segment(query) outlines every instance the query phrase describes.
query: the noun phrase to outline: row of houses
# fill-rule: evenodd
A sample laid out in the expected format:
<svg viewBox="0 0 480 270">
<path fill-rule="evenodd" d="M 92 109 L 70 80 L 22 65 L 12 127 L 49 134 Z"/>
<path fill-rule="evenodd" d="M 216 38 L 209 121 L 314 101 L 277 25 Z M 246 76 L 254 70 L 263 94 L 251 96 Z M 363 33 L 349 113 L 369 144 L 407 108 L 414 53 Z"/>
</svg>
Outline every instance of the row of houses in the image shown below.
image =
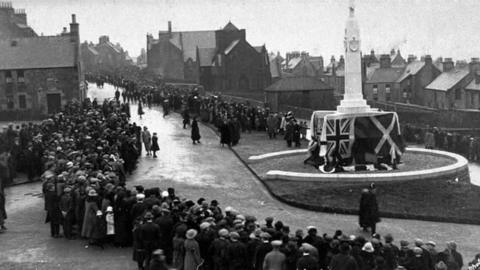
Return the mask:
<svg viewBox="0 0 480 270">
<path fill-rule="evenodd" d="M 479 78 L 480 66 L 480 62 L 478 58 L 472 58 L 470 63 L 460 62 L 454 63 L 451 58 L 439 58 L 434 62 L 431 56 L 427 55 L 418 60 L 413 56 L 409 56 L 407 62 L 403 65 L 393 65 L 389 55 L 382 55 L 377 68 L 373 65 L 365 68 L 373 70 L 367 76 L 364 86 L 364 95 L 367 100 L 382 102 L 404 103 L 440 109 L 472 109 L 476 110 L 480 109 L 480 83 Z"/>
<path fill-rule="evenodd" d="M 414 104 L 420 106 L 442 109 L 480 109 L 479 58 L 472 58 L 470 63 L 463 61 L 453 62 L 452 58 L 437 58 L 434 62 L 430 55 L 426 55 L 420 58 L 410 55 L 405 59 L 399 50 L 392 49 L 389 54 L 375 54 L 374 50 L 362 57 L 363 85 L 363 91 L 366 99 L 373 102 Z M 333 55 L 329 63 L 325 65 L 321 56 L 313 57 L 306 52 L 291 52 L 286 54 L 285 58 L 278 54 L 269 53 L 270 66 L 273 82 L 293 77 L 311 77 L 319 79 L 332 88 L 335 101 L 337 102 L 342 98 L 344 91 L 345 62 L 343 56 L 340 56 L 337 61 Z"/>
<path fill-rule="evenodd" d="M 81 44 L 81 52 L 83 65 L 86 73 L 92 73 L 113 74 L 123 67 L 135 64 L 130 56 L 129 57 L 128 51 L 124 50 L 119 43 L 114 44 L 110 40 L 109 36 L 104 35 L 99 37 L 98 43 L 88 42 L 86 41 Z"/>
<path fill-rule="evenodd" d="M 69 100 L 83 100 L 86 96 L 83 72 L 81 64 L 79 34 L 79 25 L 74 14 L 72 15 L 69 30 L 65 28 L 60 34 L 51 36 L 38 35 L 27 24 L 27 16 L 23 10 L 15 10 L 10 2 L 0 2 L 0 115 L 3 121 L 7 118 L 14 119 L 38 117 L 59 111 Z"/>
</svg>

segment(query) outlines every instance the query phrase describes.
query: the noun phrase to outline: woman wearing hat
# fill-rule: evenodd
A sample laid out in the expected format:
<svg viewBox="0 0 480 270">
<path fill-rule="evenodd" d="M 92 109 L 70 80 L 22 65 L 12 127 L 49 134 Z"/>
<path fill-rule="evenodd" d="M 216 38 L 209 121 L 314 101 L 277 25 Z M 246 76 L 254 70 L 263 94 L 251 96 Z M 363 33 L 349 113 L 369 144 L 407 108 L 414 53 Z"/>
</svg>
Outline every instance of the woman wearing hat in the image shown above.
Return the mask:
<svg viewBox="0 0 480 270">
<path fill-rule="evenodd" d="M 198 242 L 194 239 L 197 235 L 197 231 L 194 229 L 189 229 L 186 233 L 186 239 L 184 245 L 185 251 L 184 266 L 184 270 L 197 270 L 198 267 L 203 264 L 203 260 L 200 256 L 200 250 Z"/>
<path fill-rule="evenodd" d="M 153 153 L 153 157 L 155 158 L 157 157 L 156 152 L 160 150 L 158 143 L 158 139 L 157 134 L 158 133 L 154 132 L 152 138 L 151 137 L 152 142 L 151 146 L 151 150 Z"/>
<path fill-rule="evenodd" d="M 91 245 L 97 245 L 101 246 L 99 243 L 99 239 L 101 239 L 100 226 L 97 216 L 99 213 L 101 217 L 102 215 L 99 206 L 98 193 L 93 189 L 88 190 L 88 196 L 85 202 L 85 210 L 82 229 L 81 236 L 88 239 L 88 244 L 84 247 L 87 248 Z"/>
<path fill-rule="evenodd" d="M 193 120 L 191 126 L 191 137 L 193 144 L 200 143 L 200 141 L 199 141 L 201 137 L 200 134 L 197 119 L 196 121 L 196 117 L 193 117 Z"/>
</svg>

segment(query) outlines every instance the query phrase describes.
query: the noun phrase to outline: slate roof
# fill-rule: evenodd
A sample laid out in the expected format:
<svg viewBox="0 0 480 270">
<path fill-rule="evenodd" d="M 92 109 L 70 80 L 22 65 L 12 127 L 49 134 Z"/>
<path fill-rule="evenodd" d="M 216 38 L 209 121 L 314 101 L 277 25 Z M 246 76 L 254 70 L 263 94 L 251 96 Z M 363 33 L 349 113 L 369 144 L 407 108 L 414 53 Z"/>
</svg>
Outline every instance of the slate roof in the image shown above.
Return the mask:
<svg viewBox="0 0 480 270">
<path fill-rule="evenodd" d="M 465 88 L 468 90 L 480 91 L 480 83 L 476 83 L 475 79 L 473 79 L 471 83 L 470 81 L 470 85 L 469 83 Z"/>
<path fill-rule="evenodd" d="M 75 60 L 75 48 L 74 43 L 72 43 L 69 36 L 50 36 L 46 37 L 19 38 L 13 39 L 0 40 L 0 70 L 22 69 L 47 68 L 72 67 L 76 65 Z M 12 47 L 12 41 L 16 41 L 16 45 Z"/>
<path fill-rule="evenodd" d="M 170 42 L 178 48 L 183 51 L 184 61 L 188 60 L 188 58 L 196 59 L 196 48 L 212 48 L 216 47 L 215 31 L 186 31 L 182 32 L 172 32 L 172 36 Z"/>
<path fill-rule="evenodd" d="M 114 50 L 116 53 L 120 54 L 121 52 L 118 47 L 109 41 L 105 42 L 104 42 L 97 45 L 97 47 L 105 46 L 110 48 Z"/>
<path fill-rule="evenodd" d="M 323 57 L 319 56 L 317 57 L 310 57 L 309 59 L 310 63 L 314 66 L 317 71 L 320 70 L 323 74 L 323 70 L 320 69 L 323 69 Z"/>
<path fill-rule="evenodd" d="M 287 77 L 279 80 L 266 88 L 265 91 L 281 92 L 284 91 L 295 91 L 316 90 L 332 90 L 334 89 L 322 81 L 318 79 L 311 77 Z"/>
<path fill-rule="evenodd" d="M 214 48 L 199 48 L 199 61 L 200 66 L 204 67 L 205 66 L 210 66 L 212 65 L 213 57 L 214 59 L 216 49 Z"/>
<path fill-rule="evenodd" d="M 95 48 L 91 46 L 87 46 L 88 50 L 93 54 L 95 55 L 99 55 L 99 53 Z"/>
<path fill-rule="evenodd" d="M 469 74 L 469 70 L 467 69 L 455 69 L 453 70 L 448 72 L 444 72 L 442 73 L 434 80 L 428 85 L 424 88 L 434 90 L 447 91 L 453 87 L 463 79 Z"/>
<path fill-rule="evenodd" d="M 302 58 L 303 57 L 297 57 L 290 59 L 288 62 L 288 64 L 286 64 L 286 60 L 284 60 L 286 66 L 284 67 L 287 69 L 293 69 L 301 62 Z"/>
<path fill-rule="evenodd" d="M 263 46 L 253 46 L 254 49 L 259 53 L 261 53 L 263 49 Z"/>
<path fill-rule="evenodd" d="M 238 39 L 233 41 L 229 44 L 230 45 L 226 47 L 225 52 L 224 50 L 225 55 L 228 55 L 235 47 L 240 41 L 240 39 Z"/>
<path fill-rule="evenodd" d="M 397 82 L 400 82 L 407 78 L 408 76 L 417 74 L 424 66 L 425 64 L 425 62 L 419 61 L 414 61 L 408 64 L 407 65 L 402 75 L 398 78 Z"/>
<path fill-rule="evenodd" d="M 237 31 L 239 30 L 234 24 L 229 21 L 225 27 L 222 29 L 225 31 Z"/>
<path fill-rule="evenodd" d="M 394 67 L 390 68 L 379 68 L 374 71 L 367 83 L 393 83 L 397 81 L 399 79 L 403 72 L 404 68 Z"/>
</svg>

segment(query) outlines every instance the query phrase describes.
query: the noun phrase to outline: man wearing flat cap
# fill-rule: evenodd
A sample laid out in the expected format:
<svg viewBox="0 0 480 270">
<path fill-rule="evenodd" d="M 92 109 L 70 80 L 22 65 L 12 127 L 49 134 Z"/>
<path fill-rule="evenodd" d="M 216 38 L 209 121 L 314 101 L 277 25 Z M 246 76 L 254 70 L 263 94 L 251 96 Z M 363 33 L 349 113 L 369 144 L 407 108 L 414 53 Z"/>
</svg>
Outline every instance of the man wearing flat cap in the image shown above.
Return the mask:
<svg viewBox="0 0 480 270">
<path fill-rule="evenodd" d="M 272 245 L 271 245 L 269 240 L 270 240 L 271 236 L 270 234 L 266 232 L 262 232 L 260 235 L 261 242 L 258 246 L 255 251 L 254 258 L 253 263 L 254 261 L 254 266 L 255 270 L 263 270 L 263 264 L 266 254 L 273 250 Z"/>
<path fill-rule="evenodd" d="M 280 248 L 282 245 L 282 241 L 280 240 L 275 240 L 271 243 L 273 250 L 266 254 L 265 258 L 263 262 L 263 270 L 282 270 L 286 269 L 286 257 L 281 251 L 280 253 Z"/>
<path fill-rule="evenodd" d="M 215 239 L 210 246 L 208 254 L 212 258 L 213 270 L 219 270 L 228 269 L 228 263 L 226 255 L 226 251 L 229 244 L 227 238 L 229 235 L 229 233 L 227 229 L 220 229 L 218 232 L 218 238 Z"/>
<path fill-rule="evenodd" d="M 228 263 L 228 270 L 244 270 L 248 268 L 247 263 L 245 259 L 248 255 L 247 253 L 247 249 L 245 244 L 239 241 L 240 235 L 236 232 L 230 232 L 230 239 L 231 241 L 227 248 L 226 252 L 226 256 Z"/>
</svg>

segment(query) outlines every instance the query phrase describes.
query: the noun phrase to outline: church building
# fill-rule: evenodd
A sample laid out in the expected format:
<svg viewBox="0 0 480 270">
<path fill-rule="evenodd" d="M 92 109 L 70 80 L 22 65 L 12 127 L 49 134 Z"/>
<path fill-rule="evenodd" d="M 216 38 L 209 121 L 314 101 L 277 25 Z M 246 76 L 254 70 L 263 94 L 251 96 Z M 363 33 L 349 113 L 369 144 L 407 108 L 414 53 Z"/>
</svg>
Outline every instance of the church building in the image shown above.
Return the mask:
<svg viewBox="0 0 480 270">
<path fill-rule="evenodd" d="M 147 69 L 167 81 L 178 81 L 198 83 L 204 86 L 206 90 L 217 91 L 239 91 L 262 90 L 271 83 L 271 78 L 268 53 L 265 46 L 252 46 L 247 42 L 245 29 L 238 29 L 231 21 L 222 29 L 218 30 L 173 32 L 171 22 L 168 22 L 168 31 L 160 31 L 157 40 L 151 35 L 147 35 Z"/>
</svg>

